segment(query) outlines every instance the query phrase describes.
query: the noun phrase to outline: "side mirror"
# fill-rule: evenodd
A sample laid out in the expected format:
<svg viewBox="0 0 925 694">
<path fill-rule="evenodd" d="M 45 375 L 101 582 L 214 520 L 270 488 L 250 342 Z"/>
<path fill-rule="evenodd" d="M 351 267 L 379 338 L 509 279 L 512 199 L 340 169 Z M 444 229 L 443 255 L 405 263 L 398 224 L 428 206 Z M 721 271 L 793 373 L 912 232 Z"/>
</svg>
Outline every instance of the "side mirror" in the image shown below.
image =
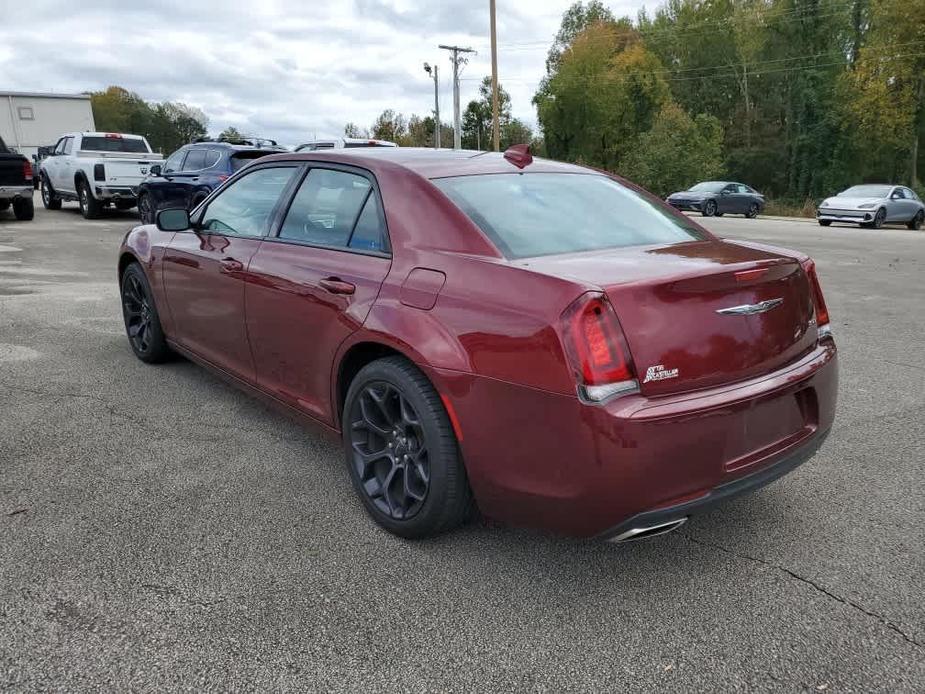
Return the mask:
<svg viewBox="0 0 925 694">
<path fill-rule="evenodd" d="M 890 198 L 891 200 L 895 200 L 900 199 L 900 195 L 897 193 L 895 192 L 891 194 Z"/>
<path fill-rule="evenodd" d="M 158 211 L 155 218 L 157 228 L 162 231 L 172 232 L 185 231 L 191 227 L 188 210 L 180 208 L 171 208 Z"/>
<path fill-rule="evenodd" d="M 149 171 L 150 175 L 155 176 L 161 176 L 162 168 L 160 164 L 155 164 L 150 167 Z"/>
<path fill-rule="evenodd" d="M 731 193 L 731 191 L 727 190 L 722 190 L 720 194 L 724 196 L 732 194 Z"/>
</svg>

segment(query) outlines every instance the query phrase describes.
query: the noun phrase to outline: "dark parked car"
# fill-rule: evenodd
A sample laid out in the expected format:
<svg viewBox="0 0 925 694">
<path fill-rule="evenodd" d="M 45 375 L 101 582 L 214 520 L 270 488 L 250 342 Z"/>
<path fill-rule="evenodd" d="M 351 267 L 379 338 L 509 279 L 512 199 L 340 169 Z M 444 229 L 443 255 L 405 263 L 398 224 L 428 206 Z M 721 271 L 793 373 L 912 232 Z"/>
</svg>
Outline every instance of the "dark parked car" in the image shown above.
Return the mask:
<svg viewBox="0 0 925 694">
<path fill-rule="evenodd" d="M 16 219 L 25 221 L 33 219 L 34 215 L 33 193 L 34 189 L 33 178 L 34 174 L 31 162 L 24 156 L 9 149 L 0 137 L 0 212 L 6 211 L 11 205 Z"/>
<path fill-rule="evenodd" d="M 721 216 L 727 213 L 744 215 L 749 218 L 757 217 L 765 207 L 765 197 L 746 184 L 722 181 L 709 181 L 699 183 L 684 191 L 671 194 L 666 201 L 675 208 L 681 210 L 699 211 L 704 216 Z"/>
<path fill-rule="evenodd" d="M 155 225 L 138 226 L 127 234 L 117 259 L 124 319 L 130 347 L 142 362 L 159 362 L 177 351 L 341 438 L 348 475 L 373 520 L 404 537 L 420 537 L 451 529 L 464 521 L 474 502 L 486 517 L 578 535 L 624 540 L 667 532 L 719 501 L 767 484 L 811 457 L 829 432 L 835 413 L 837 382 L 836 349 L 813 261 L 799 252 L 721 240 L 659 200 L 614 177 L 579 166 L 533 159 L 522 145 L 502 154 L 396 148 L 347 149 L 269 156 L 240 171 L 190 214 L 184 209 L 160 210 Z"/>
<path fill-rule="evenodd" d="M 238 170 L 258 158 L 286 150 L 270 140 L 257 139 L 237 141 L 206 141 L 189 144 L 176 151 L 161 164 L 151 165 L 149 176 L 139 186 L 138 209 L 144 223 L 153 223 L 157 209 L 176 207 L 192 210 L 214 190 Z"/>
</svg>

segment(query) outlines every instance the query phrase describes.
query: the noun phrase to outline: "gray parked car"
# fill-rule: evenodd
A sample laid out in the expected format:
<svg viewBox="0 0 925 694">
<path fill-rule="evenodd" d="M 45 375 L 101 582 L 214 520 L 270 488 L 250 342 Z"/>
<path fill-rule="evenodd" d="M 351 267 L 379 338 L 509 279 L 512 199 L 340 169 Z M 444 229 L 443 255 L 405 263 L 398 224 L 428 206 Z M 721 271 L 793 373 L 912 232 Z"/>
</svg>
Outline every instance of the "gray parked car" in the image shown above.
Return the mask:
<svg viewBox="0 0 925 694">
<path fill-rule="evenodd" d="M 925 205 L 915 192 L 904 186 L 880 184 L 865 184 L 851 187 L 835 196 L 824 200 L 817 209 L 818 224 L 828 226 L 833 222 L 841 222 L 859 225 L 866 228 L 879 228 L 885 223 L 904 223 L 911 229 L 917 230 L 921 228 L 925 219 Z"/>
<path fill-rule="evenodd" d="M 749 218 L 755 218 L 765 207 L 765 197 L 749 186 L 741 183 L 722 181 L 705 181 L 697 184 L 685 191 L 673 193 L 666 198 L 667 203 L 679 210 L 699 211 L 703 216 L 721 216 L 727 213 L 744 215 Z"/>
</svg>

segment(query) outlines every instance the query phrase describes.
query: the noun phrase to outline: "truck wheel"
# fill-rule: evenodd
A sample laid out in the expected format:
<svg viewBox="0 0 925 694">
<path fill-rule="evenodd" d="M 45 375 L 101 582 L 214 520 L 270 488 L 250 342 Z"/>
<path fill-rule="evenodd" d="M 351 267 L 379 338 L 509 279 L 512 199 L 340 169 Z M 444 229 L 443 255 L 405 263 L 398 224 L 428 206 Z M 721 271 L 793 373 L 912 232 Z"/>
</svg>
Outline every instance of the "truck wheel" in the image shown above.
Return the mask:
<svg viewBox="0 0 925 694">
<path fill-rule="evenodd" d="M 17 220 L 24 221 L 28 221 L 34 219 L 34 206 L 32 198 L 16 198 L 13 202 L 13 211 Z"/>
<path fill-rule="evenodd" d="M 78 185 L 78 199 L 80 211 L 82 215 L 85 219 L 96 219 L 100 217 L 102 212 L 102 204 L 94 198 L 90 189 L 89 185 L 85 180 L 81 180 Z"/>
<path fill-rule="evenodd" d="M 51 185 L 46 176 L 43 175 L 41 179 L 41 193 L 43 205 L 47 210 L 60 210 L 62 205 L 62 199 L 56 195 Z"/>
</svg>

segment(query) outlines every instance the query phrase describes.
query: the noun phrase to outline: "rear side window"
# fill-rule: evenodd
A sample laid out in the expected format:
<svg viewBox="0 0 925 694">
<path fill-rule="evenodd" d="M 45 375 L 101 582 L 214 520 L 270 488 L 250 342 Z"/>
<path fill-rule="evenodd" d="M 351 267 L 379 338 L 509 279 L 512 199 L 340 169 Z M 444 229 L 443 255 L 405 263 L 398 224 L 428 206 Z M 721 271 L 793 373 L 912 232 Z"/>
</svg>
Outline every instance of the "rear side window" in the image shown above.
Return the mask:
<svg viewBox="0 0 925 694">
<path fill-rule="evenodd" d="M 256 159 L 278 152 L 270 151 L 242 151 L 234 154 L 231 159 L 232 171 L 237 171 L 239 170 Z"/>
<path fill-rule="evenodd" d="M 384 224 L 380 207 L 370 181 L 365 177 L 347 172 L 317 168 L 311 170 L 302 183 L 292 202 L 284 223 L 279 233 L 280 238 L 316 245 L 364 250 L 384 251 Z"/>
<path fill-rule="evenodd" d="M 205 168 L 205 164 L 207 151 L 203 149 L 190 149 L 183 164 L 183 171 L 197 171 Z"/>
<path fill-rule="evenodd" d="M 81 150 L 111 152 L 134 153 L 150 153 L 142 139 L 116 137 L 92 136 L 82 137 Z"/>
<path fill-rule="evenodd" d="M 205 150 L 205 159 L 203 168 L 206 169 L 210 168 L 217 164 L 221 157 L 221 155 L 218 151 L 214 150 Z"/>
<path fill-rule="evenodd" d="M 532 174 L 492 174 L 436 179 L 432 181 L 481 229 L 506 257 L 510 259 L 639 245 L 675 243 L 703 239 L 703 234 L 694 225 L 674 216 L 640 194 L 605 176 L 589 174 L 536 173 Z"/>
</svg>

